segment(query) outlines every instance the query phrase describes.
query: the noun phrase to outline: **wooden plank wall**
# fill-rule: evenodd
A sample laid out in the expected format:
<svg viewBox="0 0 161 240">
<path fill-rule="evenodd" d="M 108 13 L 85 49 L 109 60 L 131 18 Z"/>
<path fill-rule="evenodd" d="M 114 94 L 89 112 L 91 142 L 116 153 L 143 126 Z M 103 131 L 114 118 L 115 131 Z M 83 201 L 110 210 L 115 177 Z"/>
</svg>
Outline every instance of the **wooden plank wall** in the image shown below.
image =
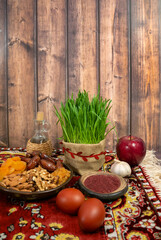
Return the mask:
<svg viewBox="0 0 161 240">
<path fill-rule="evenodd" d="M 137 0 L 137 4 L 131 1 L 131 9 L 132 21 L 131 32 L 132 36 L 131 38 L 132 42 L 131 45 L 132 57 L 131 61 L 132 69 L 132 97 L 132 131 L 135 135 L 139 135 L 146 140 L 147 145 L 149 149 L 159 149 L 161 145 L 160 139 L 161 135 L 160 129 L 161 127 L 161 120 L 160 116 L 161 104 L 160 92 L 161 92 L 160 86 L 161 74 L 161 61 L 160 63 L 161 55 L 161 1 L 155 0 L 141 1 L 143 0 Z"/>
<path fill-rule="evenodd" d="M 17 1 L 7 0 L 7 31 L 8 43 L 7 41 L 8 49 L 7 60 L 8 64 L 7 69 L 8 91 L 8 121 L 9 141 L 9 145 L 17 146 L 21 143 L 24 147 L 29 136 L 33 130 L 33 123 L 34 115 L 36 108 L 35 93 L 34 62 L 34 30 L 34 23 L 35 5 L 34 0 L 24 1 Z"/>
<path fill-rule="evenodd" d="M 161 150 L 161 134 L 160 130 L 161 120 L 160 114 L 161 108 L 160 80 L 161 58 L 161 25 L 160 21 L 161 15 L 161 0 L 45 0 L 0 0 L 0 122 L 0 141 L 11 147 L 25 147 L 28 139 L 32 136 L 34 128 L 33 121 L 38 110 L 44 111 L 45 119 L 50 122 L 51 127 L 49 135 L 54 146 L 58 147 L 61 134 L 61 127 L 56 125 L 57 119 L 53 111 L 54 104 L 59 108 L 61 102 L 64 102 L 66 97 L 73 93 L 75 97 L 79 90 L 86 89 L 91 97 L 97 92 L 99 86 L 102 97 L 112 99 L 112 109 L 110 113 L 110 120 L 114 122 L 119 137 L 130 134 L 143 138 L 147 145 L 147 149 Z M 115 149 L 117 138 L 116 133 L 111 133 L 106 140 L 106 146 L 110 149 Z"/>
<path fill-rule="evenodd" d="M 6 52 L 7 45 L 6 40 L 6 6 L 5 1 L 1 0 L 0 1 L 0 141 L 1 141 L 7 145 L 8 145 L 8 121 L 8 116 L 7 111 L 8 113 L 7 96 L 7 73 Z M 2 142 L 1 145 L 3 145 Z"/>
</svg>

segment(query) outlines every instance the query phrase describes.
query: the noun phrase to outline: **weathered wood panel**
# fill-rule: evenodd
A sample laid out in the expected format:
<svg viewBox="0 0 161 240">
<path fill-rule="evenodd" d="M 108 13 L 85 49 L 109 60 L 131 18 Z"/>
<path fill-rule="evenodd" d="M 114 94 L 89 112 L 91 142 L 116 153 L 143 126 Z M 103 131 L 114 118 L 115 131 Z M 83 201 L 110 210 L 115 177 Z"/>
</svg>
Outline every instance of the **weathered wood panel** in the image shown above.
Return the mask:
<svg viewBox="0 0 161 240">
<path fill-rule="evenodd" d="M 35 116 L 36 103 L 35 99 L 34 78 L 34 18 L 35 0 L 8 0 L 7 3 L 8 32 L 8 106 L 9 128 L 9 146 L 16 147 L 20 146 L 25 147 L 28 139 L 32 135 L 33 131 L 33 120 Z"/>
<path fill-rule="evenodd" d="M 61 0 L 47 1 L 39 0 L 38 3 L 38 67 L 38 109 L 44 112 L 45 119 L 51 124 L 51 128 L 49 134 L 50 137 L 54 146 L 56 146 L 59 141 L 58 138 L 62 136 L 62 134 L 60 126 L 56 126 L 57 118 L 53 111 L 54 111 L 54 104 L 58 109 L 60 106 L 60 101 L 65 102 L 66 86 L 66 0 Z"/>
<path fill-rule="evenodd" d="M 160 47 L 159 42 L 160 32 L 161 30 L 159 24 L 161 13 L 159 10 L 160 9 L 159 0 L 150 0 L 146 1 L 138 0 L 136 1 L 131 1 L 132 33 L 132 46 L 131 50 L 132 56 L 132 134 L 138 136 L 139 136 L 145 140 L 148 149 L 153 149 L 158 150 L 161 145 L 160 140 L 160 89 L 160 70 L 159 61 L 161 52 L 159 51 Z"/>
<path fill-rule="evenodd" d="M 77 1 L 73 0 L 69 0 L 68 3 L 68 72 L 69 80 L 68 84 L 69 88 L 69 97 L 73 93 L 74 97 L 76 96 L 79 90 L 85 90 L 89 92 L 90 97 L 97 93 L 98 84 L 97 71 L 97 10 L 96 6 L 97 0 L 83 0 Z"/>
<path fill-rule="evenodd" d="M 1 141 L 6 144 L 8 144 L 8 140 L 7 121 L 7 86 L 6 63 L 6 5 L 4 0 L 0 0 L 0 124 L 0 146 L 2 145 Z"/>
<path fill-rule="evenodd" d="M 61 134 L 61 128 L 56 126 L 57 119 L 53 111 L 53 104 L 60 108 L 60 102 L 64 102 L 67 95 L 71 96 L 72 91 L 75 97 L 79 90 L 86 89 L 89 93 L 90 97 L 97 93 L 99 84 L 103 98 L 112 98 L 112 109 L 110 113 L 110 120 L 116 124 L 116 129 L 119 137 L 130 133 L 139 136 L 144 139 L 149 149 L 159 150 L 161 146 L 160 122 L 161 99 L 160 88 L 161 80 L 160 76 L 161 62 L 161 26 L 160 22 L 161 12 L 161 0 L 155 0 L 82 0 L 78 1 L 72 0 L 50 0 L 46 1 L 40 0 L 10 0 L 6 1 L 0 0 L 0 118 L 0 141 L 7 143 L 9 138 L 9 146 L 14 147 L 18 146 L 25 147 L 28 139 L 32 136 L 34 127 L 33 123 L 37 110 L 44 111 L 46 120 L 51 124 L 51 130 L 49 135 L 55 147 L 57 147 Z M 116 142 L 116 133 L 111 133 L 107 138 L 107 147 L 115 150 Z M 131 2 L 131 11 L 128 9 Z"/>
<path fill-rule="evenodd" d="M 100 83 L 101 95 L 105 98 L 112 99 L 112 108 L 109 116 L 112 123 L 116 124 L 116 129 L 119 137 L 129 134 L 129 99 L 128 92 L 129 88 L 128 53 L 128 20 L 129 16 L 128 11 L 128 0 L 101 0 L 100 3 Z M 117 136 L 114 132 L 107 135 L 107 147 L 111 149 L 115 148 Z"/>
</svg>

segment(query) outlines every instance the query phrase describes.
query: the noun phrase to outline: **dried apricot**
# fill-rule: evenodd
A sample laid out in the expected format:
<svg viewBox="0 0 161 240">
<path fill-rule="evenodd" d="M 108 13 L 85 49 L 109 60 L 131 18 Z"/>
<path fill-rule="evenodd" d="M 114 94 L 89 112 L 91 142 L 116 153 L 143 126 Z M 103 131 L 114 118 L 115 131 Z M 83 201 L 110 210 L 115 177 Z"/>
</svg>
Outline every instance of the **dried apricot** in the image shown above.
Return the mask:
<svg viewBox="0 0 161 240">
<path fill-rule="evenodd" d="M 12 174 L 15 170 L 15 168 L 11 166 L 8 168 L 8 174 L 6 175 Z"/>
<path fill-rule="evenodd" d="M 25 170 L 26 166 L 26 162 L 22 161 L 17 161 L 13 163 L 13 166 L 15 170 L 21 170 L 21 171 Z"/>
<path fill-rule="evenodd" d="M 22 159 L 19 157 L 12 157 L 14 158 L 9 158 L 4 162 L 3 163 L 0 168 L 0 181 L 2 180 L 4 176 L 9 175 L 13 173 L 21 172 L 25 170 L 26 168 L 26 162 L 20 160 Z"/>
<path fill-rule="evenodd" d="M 17 171 L 19 170 L 15 170 L 12 174 L 19 174 L 23 172 L 21 170 Z"/>
<path fill-rule="evenodd" d="M 4 177 L 4 176 L 8 175 L 8 168 L 4 167 L 0 167 L 0 182 Z"/>
<path fill-rule="evenodd" d="M 14 161 L 21 161 L 21 158 L 17 156 L 16 156 L 11 159 Z"/>
<path fill-rule="evenodd" d="M 7 167 L 12 166 L 13 162 L 12 158 L 8 158 L 2 165 L 3 168 L 3 166 Z"/>
</svg>

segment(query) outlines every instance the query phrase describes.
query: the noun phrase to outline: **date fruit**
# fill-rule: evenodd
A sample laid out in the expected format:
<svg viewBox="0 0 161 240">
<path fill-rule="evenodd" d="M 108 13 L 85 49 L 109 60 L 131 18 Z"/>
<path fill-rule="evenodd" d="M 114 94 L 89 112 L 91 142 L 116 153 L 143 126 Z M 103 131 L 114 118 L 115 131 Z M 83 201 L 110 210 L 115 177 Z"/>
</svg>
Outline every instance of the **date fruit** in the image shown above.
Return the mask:
<svg viewBox="0 0 161 240">
<path fill-rule="evenodd" d="M 35 150 L 34 151 L 30 153 L 26 153 L 26 157 L 21 157 L 22 161 L 26 162 L 27 164 L 27 170 L 33 169 L 39 165 L 45 169 L 49 172 L 53 172 L 58 168 L 64 167 L 61 161 L 59 160 L 55 160 L 54 158 L 47 155 L 39 151 Z"/>
<path fill-rule="evenodd" d="M 37 155 L 40 156 L 41 154 L 41 152 L 36 150 L 31 153 L 33 157 Z"/>
<path fill-rule="evenodd" d="M 30 162 L 31 158 L 29 157 L 23 157 L 20 159 L 28 164 Z"/>
<path fill-rule="evenodd" d="M 56 167 L 58 168 L 62 168 L 63 166 L 62 162 L 59 160 L 56 162 Z"/>
<path fill-rule="evenodd" d="M 37 155 L 36 155 L 32 158 L 31 159 L 28 164 L 27 167 L 28 170 L 35 168 L 39 163 L 40 159 L 41 158 Z"/>
<path fill-rule="evenodd" d="M 56 170 L 56 164 L 55 166 L 54 162 L 52 162 L 46 159 L 41 159 L 40 162 L 41 166 L 46 169 L 50 172 L 54 172 L 52 171 Z"/>
</svg>

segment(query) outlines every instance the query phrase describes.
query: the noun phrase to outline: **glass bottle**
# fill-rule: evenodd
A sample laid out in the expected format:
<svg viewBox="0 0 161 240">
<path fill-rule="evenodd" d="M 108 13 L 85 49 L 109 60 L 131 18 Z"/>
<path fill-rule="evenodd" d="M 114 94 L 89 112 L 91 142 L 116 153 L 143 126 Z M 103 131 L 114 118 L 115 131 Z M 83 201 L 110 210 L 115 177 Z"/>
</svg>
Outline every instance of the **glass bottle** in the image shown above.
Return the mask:
<svg viewBox="0 0 161 240">
<path fill-rule="evenodd" d="M 44 120 L 44 113 L 42 112 L 37 112 L 37 117 L 35 121 L 34 120 L 35 124 L 35 132 L 33 136 L 30 141 L 31 143 L 35 143 L 40 144 L 44 143 L 48 141 L 48 131 L 50 127 L 48 122 Z"/>
</svg>

